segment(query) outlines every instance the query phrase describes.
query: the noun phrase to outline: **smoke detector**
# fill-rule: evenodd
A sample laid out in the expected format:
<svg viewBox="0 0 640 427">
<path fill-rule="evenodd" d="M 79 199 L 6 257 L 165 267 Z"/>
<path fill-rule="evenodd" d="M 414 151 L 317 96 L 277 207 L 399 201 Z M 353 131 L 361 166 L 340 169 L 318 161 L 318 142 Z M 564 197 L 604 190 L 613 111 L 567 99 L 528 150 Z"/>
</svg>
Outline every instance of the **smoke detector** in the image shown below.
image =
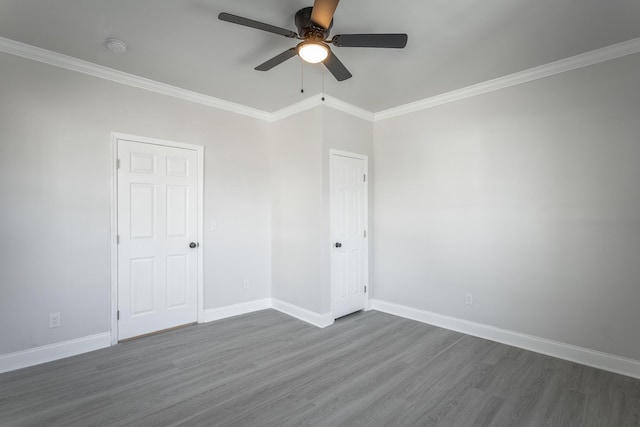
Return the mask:
<svg viewBox="0 0 640 427">
<path fill-rule="evenodd" d="M 113 52 L 119 54 L 125 53 L 127 49 L 127 45 L 122 41 L 118 39 L 112 38 L 108 38 L 105 42 L 107 48 Z"/>
</svg>

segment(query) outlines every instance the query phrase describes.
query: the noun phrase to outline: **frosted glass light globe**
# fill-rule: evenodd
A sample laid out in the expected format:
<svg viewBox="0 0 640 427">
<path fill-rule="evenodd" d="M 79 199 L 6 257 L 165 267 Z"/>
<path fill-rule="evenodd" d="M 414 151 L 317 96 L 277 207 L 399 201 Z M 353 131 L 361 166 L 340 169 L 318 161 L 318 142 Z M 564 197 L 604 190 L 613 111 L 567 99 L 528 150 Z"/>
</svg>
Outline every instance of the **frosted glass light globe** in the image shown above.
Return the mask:
<svg viewBox="0 0 640 427">
<path fill-rule="evenodd" d="M 322 43 L 307 42 L 301 43 L 298 48 L 298 53 L 301 58 L 306 62 L 314 64 L 319 63 L 323 61 L 328 57 L 329 53 L 329 47 Z"/>
</svg>

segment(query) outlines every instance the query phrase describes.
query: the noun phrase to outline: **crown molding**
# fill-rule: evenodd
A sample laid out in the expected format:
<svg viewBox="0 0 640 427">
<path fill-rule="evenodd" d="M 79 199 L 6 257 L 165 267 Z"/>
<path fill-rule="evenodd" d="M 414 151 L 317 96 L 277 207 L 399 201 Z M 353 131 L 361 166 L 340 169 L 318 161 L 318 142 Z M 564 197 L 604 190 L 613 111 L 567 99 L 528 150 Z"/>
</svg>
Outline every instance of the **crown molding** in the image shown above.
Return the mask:
<svg viewBox="0 0 640 427">
<path fill-rule="evenodd" d="M 427 109 L 494 91 L 502 89 L 585 67 L 640 52 L 640 37 L 595 50 L 567 58 L 554 62 L 491 80 L 418 101 L 375 113 L 373 118 L 375 122 Z"/>
<path fill-rule="evenodd" d="M 354 116 L 362 119 L 366 121 L 373 122 L 375 115 L 374 113 L 343 101 L 328 95 L 325 95 L 325 100 L 324 105 L 334 109 Z"/>
<path fill-rule="evenodd" d="M 0 52 L 6 53 L 58 67 L 146 90 L 215 108 L 267 121 L 271 121 L 271 114 L 267 112 L 184 89 L 120 71 L 62 54 L 12 40 L 0 37 Z"/>
<path fill-rule="evenodd" d="M 374 113 L 343 101 L 328 95 L 324 95 L 324 102 L 320 93 L 311 97 L 271 113 L 271 121 L 274 122 L 314 108 L 323 105 L 334 109 L 354 116 L 370 122 L 374 122 Z"/>
<path fill-rule="evenodd" d="M 512 74 L 400 106 L 374 113 L 328 95 L 323 102 L 320 93 L 272 113 L 166 84 L 30 45 L 0 37 L 0 52 L 14 55 L 77 72 L 188 101 L 270 122 L 274 122 L 310 109 L 323 105 L 371 122 L 376 122 L 427 109 L 494 91 L 510 87 L 640 52 L 640 38 L 637 38 Z"/>
<path fill-rule="evenodd" d="M 270 121 L 275 122 L 286 118 L 305 111 L 312 109 L 322 104 L 321 95 L 318 94 L 293 104 L 271 113 Z"/>
</svg>

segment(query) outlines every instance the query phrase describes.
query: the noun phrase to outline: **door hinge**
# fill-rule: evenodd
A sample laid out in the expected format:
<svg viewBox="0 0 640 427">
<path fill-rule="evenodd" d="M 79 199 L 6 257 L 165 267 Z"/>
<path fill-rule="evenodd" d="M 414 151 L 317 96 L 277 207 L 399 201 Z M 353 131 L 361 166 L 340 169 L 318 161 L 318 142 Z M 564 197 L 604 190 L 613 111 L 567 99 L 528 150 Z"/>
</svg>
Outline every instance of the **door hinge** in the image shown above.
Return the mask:
<svg viewBox="0 0 640 427">
<path fill-rule="evenodd" d="M 363 177 L 363 182 L 366 182 L 366 174 L 364 174 Z"/>
<path fill-rule="evenodd" d="M 365 229 L 363 233 L 364 238 L 368 237 L 367 236 L 367 232 Z"/>
<path fill-rule="evenodd" d="M 117 320 L 121 319 L 120 318 L 120 312 L 118 309 L 117 314 Z"/>
<path fill-rule="evenodd" d="M 364 293 L 367 293 L 367 286 L 364 286 Z"/>
<path fill-rule="evenodd" d="M 116 169 L 119 169 L 120 167 L 120 159 L 116 159 Z"/>
<path fill-rule="evenodd" d="M 119 246 L 120 242 L 120 237 L 118 234 L 116 238 L 116 242 Z"/>
</svg>

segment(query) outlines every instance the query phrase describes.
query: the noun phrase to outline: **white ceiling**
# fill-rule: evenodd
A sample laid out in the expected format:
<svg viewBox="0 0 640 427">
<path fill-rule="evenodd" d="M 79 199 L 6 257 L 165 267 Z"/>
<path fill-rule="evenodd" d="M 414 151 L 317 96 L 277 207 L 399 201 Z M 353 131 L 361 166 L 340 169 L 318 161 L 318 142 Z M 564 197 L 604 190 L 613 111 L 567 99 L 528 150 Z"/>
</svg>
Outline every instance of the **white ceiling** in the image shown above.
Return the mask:
<svg viewBox="0 0 640 427">
<path fill-rule="evenodd" d="M 631 39 L 640 37 L 640 0 L 405 0 L 342 0 L 337 9 L 332 34 L 380 32 L 405 32 L 410 35 L 406 49 L 332 48 L 354 76 L 350 79 L 339 83 L 327 72 L 325 76 L 325 91 L 329 95 L 373 112 L 380 111 Z M 322 87 L 322 65 L 304 65 L 305 93 L 300 93 L 301 62 L 294 58 L 268 72 L 253 71 L 255 66 L 296 44 L 295 40 L 217 20 L 217 14 L 223 11 L 294 30 L 293 16 L 298 9 L 313 5 L 311 0 L 0 0 L 0 36 L 229 101 L 272 112 L 320 92 Z M 113 54 L 103 45 L 106 37 L 117 37 L 128 43 L 129 51 L 122 55 Z"/>
</svg>

